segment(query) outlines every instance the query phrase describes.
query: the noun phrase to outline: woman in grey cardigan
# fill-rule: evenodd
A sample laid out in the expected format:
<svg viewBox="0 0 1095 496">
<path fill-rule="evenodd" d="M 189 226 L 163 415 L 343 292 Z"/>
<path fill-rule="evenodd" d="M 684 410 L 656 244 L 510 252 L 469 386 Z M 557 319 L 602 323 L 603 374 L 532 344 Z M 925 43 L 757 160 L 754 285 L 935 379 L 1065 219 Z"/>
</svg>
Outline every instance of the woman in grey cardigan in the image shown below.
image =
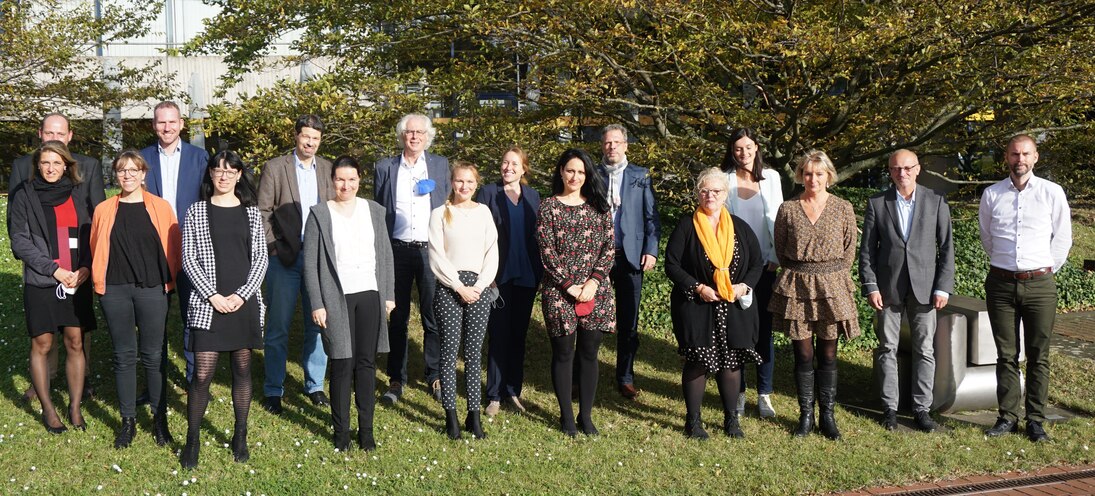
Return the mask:
<svg viewBox="0 0 1095 496">
<path fill-rule="evenodd" d="M 377 352 L 389 352 L 387 316 L 395 306 L 393 256 L 385 222 L 385 209 L 375 202 L 357 197 L 361 168 L 353 157 L 341 156 L 332 166 L 332 178 L 337 198 L 313 206 L 306 224 L 303 251 L 303 279 L 312 307 L 311 318 L 322 329 L 321 338 L 330 362 L 331 377 L 330 393 L 335 447 L 341 451 L 349 449 L 349 415 L 350 381 L 354 383 L 355 402 L 358 410 L 358 441 L 360 448 L 369 451 L 376 448 L 373 433 L 373 415 L 375 403 L 375 364 Z"/>
</svg>

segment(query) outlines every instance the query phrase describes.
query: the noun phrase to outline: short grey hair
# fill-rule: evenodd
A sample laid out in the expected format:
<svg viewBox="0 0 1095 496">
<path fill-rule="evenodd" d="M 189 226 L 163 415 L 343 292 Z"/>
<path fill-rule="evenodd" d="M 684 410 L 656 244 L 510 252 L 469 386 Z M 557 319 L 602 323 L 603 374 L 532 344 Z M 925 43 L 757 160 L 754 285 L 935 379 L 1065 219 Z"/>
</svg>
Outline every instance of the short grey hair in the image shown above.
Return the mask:
<svg viewBox="0 0 1095 496">
<path fill-rule="evenodd" d="M 700 192 L 704 185 L 709 182 L 715 182 L 719 184 L 726 193 L 730 188 L 730 183 L 728 175 L 720 169 L 716 167 L 710 167 L 700 172 L 696 179 L 694 190 L 694 194 L 698 199 L 700 196 Z"/>
<path fill-rule="evenodd" d="M 403 116 L 398 122 L 395 130 L 397 142 L 402 147 L 402 137 L 406 129 L 408 122 L 413 119 L 418 119 L 425 122 L 427 134 L 426 149 L 429 149 L 432 145 L 437 133 L 437 129 L 433 126 L 432 121 L 428 116 L 420 113 L 411 113 Z"/>
<path fill-rule="evenodd" d="M 606 126 L 602 129 L 601 136 L 602 142 L 606 134 L 611 131 L 617 131 L 621 132 L 624 139 L 626 142 L 629 138 L 628 132 L 625 126 L 618 124 L 614 123 Z"/>
</svg>

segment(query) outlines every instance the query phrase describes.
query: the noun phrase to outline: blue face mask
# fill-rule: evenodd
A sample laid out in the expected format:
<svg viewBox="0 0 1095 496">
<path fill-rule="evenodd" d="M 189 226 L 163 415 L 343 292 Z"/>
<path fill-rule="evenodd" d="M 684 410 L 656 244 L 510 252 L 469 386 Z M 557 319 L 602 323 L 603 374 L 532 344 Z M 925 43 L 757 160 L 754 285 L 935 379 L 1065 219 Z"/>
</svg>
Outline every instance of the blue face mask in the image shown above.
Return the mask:
<svg viewBox="0 0 1095 496">
<path fill-rule="evenodd" d="M 426 195 L 430 193 L 434 190 L 436 186 L 436 181 L 427 178 L 416 181 L 413 189 L 416 195 Z"/>
</svg>

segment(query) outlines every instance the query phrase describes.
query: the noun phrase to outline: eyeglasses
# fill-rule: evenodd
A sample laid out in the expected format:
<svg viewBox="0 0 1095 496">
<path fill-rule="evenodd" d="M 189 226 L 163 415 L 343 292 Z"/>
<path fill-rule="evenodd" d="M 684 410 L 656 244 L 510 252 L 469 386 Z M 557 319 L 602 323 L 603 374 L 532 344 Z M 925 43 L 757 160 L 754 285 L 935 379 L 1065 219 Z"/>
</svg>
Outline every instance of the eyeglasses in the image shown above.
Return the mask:
<svg viewBox="0 0 1095 496">
<path fill-rule="evenodd" d="M 142 170 L 135 168 L 128 168 L 124 169 L 120 169 L 115 171 L 116 175 L 120 177 L 136 177 Z"/>
<path fill-rule="evenodd" d="M 233 178 L 237 176 L 241 172 L 234 169 L 221 169 L 212 169 L 211 172 L 214 177 L 222 177 Z"/>
<path fill-rule="evenodd" d="M 416 136 L 420 137 L 425 136 L 429 133 L 425 130 L 406 130 L 402 132 L 405 137 Z"/>
<path fill-rule="evenodd" d="M 719 189 L 701 189 L 699 193 L 702 196 L 720 196 L 727 190 Z"/>
<path fill-rule="evenodd" d="M 913 169 L 919 167 L 919 164 L 909 166 L 905 167 L 889 167 L 889 171 L 893 174 L 899 174 L 903 172 L 907 173 L 911 173 Z"/>
</svg>

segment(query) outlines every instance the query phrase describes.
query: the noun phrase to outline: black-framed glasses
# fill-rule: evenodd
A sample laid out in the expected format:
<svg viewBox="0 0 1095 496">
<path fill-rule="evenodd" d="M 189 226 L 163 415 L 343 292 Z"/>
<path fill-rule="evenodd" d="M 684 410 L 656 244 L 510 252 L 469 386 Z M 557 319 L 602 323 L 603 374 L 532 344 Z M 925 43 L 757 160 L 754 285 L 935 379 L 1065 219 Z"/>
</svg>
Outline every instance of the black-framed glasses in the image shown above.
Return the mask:
<svg viewBox="0 0 1095 496">
<path fill-rule="evenodd" d="M 212 169 L 211 173 L 215 177 L 220 177 L 233 178 L 237 176 L 240 171 L 233 169 Z"/>
<path fill-rule="evenodd" d="M 120 177 L 135 177 L 139 175 L 142 170 L 135 168 L 127 168 L 125 169 L 120 169 L 115 171 L 115 174 Z"/>
</svg>

